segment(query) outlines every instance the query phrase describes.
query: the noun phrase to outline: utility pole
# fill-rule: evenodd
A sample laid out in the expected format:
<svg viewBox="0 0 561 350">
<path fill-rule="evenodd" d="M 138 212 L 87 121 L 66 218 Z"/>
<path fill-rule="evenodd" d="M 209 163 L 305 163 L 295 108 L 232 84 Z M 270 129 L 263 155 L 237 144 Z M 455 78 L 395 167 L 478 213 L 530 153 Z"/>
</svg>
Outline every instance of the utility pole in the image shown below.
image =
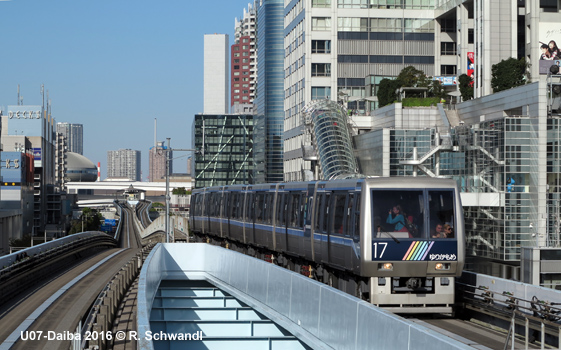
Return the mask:
<svg viewBox="0 0 561 350">
<path fill-rule="evenodd" d="M 167 140 L 167 149 L 165 150 L 166 178 L 166 194 L 165 192 L 166 206 L 165 230 L 166 238 L 166 243 L 174 243 L 174 231 L 170 229 L 169 213 L 170 195 L 169 185 L 170 177 L 169 171 L 172 151 L 178 151 L 193 152 L 197 150 L 191 149 L 178 149 L 172 150 L 170 144 L 170 138 L 166 138 Z"/>
</svg>

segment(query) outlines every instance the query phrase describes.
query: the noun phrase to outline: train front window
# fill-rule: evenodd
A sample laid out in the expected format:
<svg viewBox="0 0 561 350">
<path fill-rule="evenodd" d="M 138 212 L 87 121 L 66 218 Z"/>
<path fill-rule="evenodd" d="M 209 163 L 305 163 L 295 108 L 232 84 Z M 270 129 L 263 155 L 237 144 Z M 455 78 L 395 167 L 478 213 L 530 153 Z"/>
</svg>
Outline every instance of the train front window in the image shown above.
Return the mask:
<svg viewBox="0 0 561 350">
<path fill-rule="evenodd" d="M 449 190 L 430 190 L 428 197 L 430 216 L 430 232 L 431 238 L 437 239 L 442 238 L 455 238 L 454 206 L 454 192 Z"/>
<path fill-rule="evenodd" d="M 372 197 L 373 223 L 373 238 L 412 238 L 414 239 L 427 238 L 425 227 L 425 199 L 423 190 L 372 190 Z"/>
</svg>

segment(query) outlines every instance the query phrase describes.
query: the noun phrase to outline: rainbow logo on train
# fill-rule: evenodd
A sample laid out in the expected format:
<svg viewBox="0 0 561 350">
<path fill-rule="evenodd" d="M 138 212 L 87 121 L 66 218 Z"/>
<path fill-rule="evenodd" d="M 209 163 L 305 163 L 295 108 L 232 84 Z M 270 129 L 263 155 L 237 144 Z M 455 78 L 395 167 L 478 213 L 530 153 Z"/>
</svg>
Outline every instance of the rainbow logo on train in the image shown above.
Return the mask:
<svg viewBox="0 0 561 350">
<path fill-rule="evenodd" d="M 407 252 L 402 259 L 404 261 L 420 261 L 424 260 L 427 255 L 435 242 L 419 241 L 413 241 Z"/>
</svg>

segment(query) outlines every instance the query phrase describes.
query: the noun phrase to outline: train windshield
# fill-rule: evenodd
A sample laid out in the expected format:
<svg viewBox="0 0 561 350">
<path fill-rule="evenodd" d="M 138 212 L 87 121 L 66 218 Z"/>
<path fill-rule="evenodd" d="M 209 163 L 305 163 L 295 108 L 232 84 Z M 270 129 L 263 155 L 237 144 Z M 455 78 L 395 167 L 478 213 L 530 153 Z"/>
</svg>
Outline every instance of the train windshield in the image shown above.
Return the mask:
<svg viewBox="0 0 561 350">
<path fill-rule="evenodd" d="M 373 238 L 386 239 L 401 238 L 424 239 L 455 238 L 454 231 L 454 190 L 436 190 L 422 189 L 420 190 L 372 190 Z"/>
</svg>

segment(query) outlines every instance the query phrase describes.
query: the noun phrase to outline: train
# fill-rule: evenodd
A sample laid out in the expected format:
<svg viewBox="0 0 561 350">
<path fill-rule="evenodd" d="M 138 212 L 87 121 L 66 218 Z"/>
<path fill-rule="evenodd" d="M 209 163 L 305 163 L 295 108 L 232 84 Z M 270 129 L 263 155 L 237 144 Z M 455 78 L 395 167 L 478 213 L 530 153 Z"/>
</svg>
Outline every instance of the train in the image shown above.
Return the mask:
<svg viewBox="0 0 561 350">
<path fill-rule="evenodd" d="M 461 275 L 465 259 L 465 242 L 464 219 L 457 182 L 450 179 L 417 177 L 378 177 L 305 182 L 292 182 L 269 184 L 219 186 L 194 189 L 191 196 L 190 229 L 198 240 L 222 245 L 293 270 L 368 301 L 373 304 L 397 313 L 453 313 L 455 279 Z M 442 232 L 441 227 L 446 227 L 449 233 Z"/>
</svg>

